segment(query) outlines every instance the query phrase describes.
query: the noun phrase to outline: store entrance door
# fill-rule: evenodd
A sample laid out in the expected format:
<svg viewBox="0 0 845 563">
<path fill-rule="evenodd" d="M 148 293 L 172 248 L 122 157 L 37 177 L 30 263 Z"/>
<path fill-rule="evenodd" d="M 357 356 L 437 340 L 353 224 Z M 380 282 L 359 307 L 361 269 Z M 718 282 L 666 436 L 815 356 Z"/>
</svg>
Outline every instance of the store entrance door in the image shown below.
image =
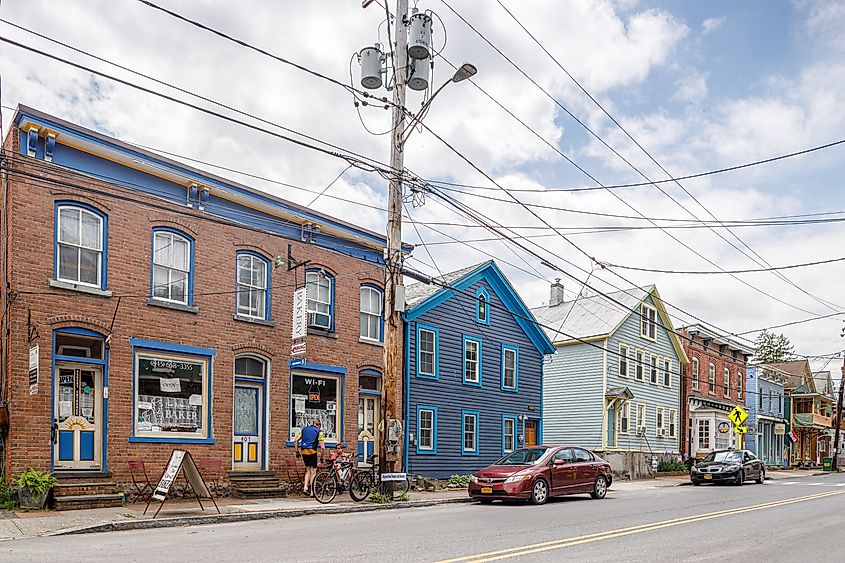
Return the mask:
<svg viewBox="0 0 845 563">
<path fill-rule="evenodd" d="M 359 399 L 358 424 L 358 461 L 366 463 L 368 457 L 375 454 L 378 450 L 378 430 L 380 422 L 379 411 L 379 402 L 380 396 L 374 395 L 361 395 Z"/>
<path fill-rule="evenodd" d="M 56 365 L 57 382 L 54 400 L 52 433 L 55 469 L 73 469 L 94 470 L 101 469 L 102 449 L 102 368 L 85 365 L 61 363 Z"/>
<path fill-rule="evenodd" d="M 263 384 L 255 383 L 237 383 L 234 389 L 233 448 L 233 470 L 262 470 L 263 418 Z"/>
<path fill-rule="evenodd" d="M 533 420 L 525 420 L 525 447 L 538 445 L 537 438 L 537 421 Z"/>
</svg>

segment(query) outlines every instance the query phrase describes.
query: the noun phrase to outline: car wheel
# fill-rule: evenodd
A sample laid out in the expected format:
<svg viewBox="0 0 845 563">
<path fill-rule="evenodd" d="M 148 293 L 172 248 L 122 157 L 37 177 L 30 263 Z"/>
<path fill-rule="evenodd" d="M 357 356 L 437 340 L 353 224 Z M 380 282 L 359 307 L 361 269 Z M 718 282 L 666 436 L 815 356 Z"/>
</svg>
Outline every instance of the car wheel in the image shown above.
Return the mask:
<svg viewBox="0 0 845 563">
<path fill-rule="evenodd" d="M 597 478 L 594 485 L 594 489 L 589 495 L 594 499 L 601 499 L 605 498 L 607 491 L 607 482 L 604 476 L 599 475 Z"/>
<path fill-rule="evenodd" d="M 547 482 L 542 478 L 536 480 L 532 487 L 530 499 L 529 499 L 531 503 L 537 505 L 544 504 L 548 499 L 549 491 Z"/>
<path fill-rule="evenodd" d="M 735 480 L 735 485 L 740 486 L 742 486 L 744 482 L 745 478 L 744 470 L 743 472 L 742 470 L 738 472 L 736 482 Z"/>
<path fill-rule="evenodd" d="M 696 480 L 693 480 L 691 481 L 693 486 L 700 486 L 701 484 L 701 482 Z"/>
<path fill-rule="evenodd" d="M 493 500 L 494 499 L 486 498 L 478 498 L 480 499 L 476 499 L 480 502 L 480 504 L 488 505 L 492 504 Z"/>
<path fill-rule="evenodd" d="M 765 470 L 760 470 L 758 477 L 756 480 L 757 485 L 758 484 L 764 484 L 765 478 Z"/>
</svg>

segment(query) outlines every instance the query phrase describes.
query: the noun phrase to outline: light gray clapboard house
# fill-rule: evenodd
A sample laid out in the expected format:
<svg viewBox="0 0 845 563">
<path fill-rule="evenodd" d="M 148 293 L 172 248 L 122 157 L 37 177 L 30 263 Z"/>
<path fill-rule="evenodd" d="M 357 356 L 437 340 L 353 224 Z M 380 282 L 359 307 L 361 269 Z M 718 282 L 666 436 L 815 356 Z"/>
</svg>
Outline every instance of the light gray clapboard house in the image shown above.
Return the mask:
<svg viewBox="0 0 845 563">
<path fill-rule="evenodd" d="M 678 453 L 680 438 L 680 386 L 683 367 L 688 359 L 654 286 L 628 289 L 604 295 L 582 296 L 572 301 L 564 301 L 563 286 L 558 282 L 552 284 L 549 304 L 532 310 L 556 348 L 556 352 L 546 358 L 543 387 L 543 422 L 545 443 L 573 443 L 592 449 L 607 459 L 618 473 L 628 472 L 634 477 L 650 473 L 651 458 L 667 452 Z"/>
</svg>

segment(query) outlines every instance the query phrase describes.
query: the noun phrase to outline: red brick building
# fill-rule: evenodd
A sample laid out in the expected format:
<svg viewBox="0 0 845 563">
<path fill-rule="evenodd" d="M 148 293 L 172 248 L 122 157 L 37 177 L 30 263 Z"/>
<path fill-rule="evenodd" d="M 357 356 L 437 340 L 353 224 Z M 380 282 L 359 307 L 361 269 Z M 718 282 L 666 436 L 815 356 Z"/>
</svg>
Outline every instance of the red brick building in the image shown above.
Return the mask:
<svg viewBox="0 0 845 563">
<path fill-rule="evenodd" d="M 681 453 L 701 458 L 711 451 L 741 446 L 728 418 L 730 411 L 737 405 L 745 405 L 745 386 L 747 361 L 754 351 L 750 348 L 717 334 L 701 325 L 693 325 L 680 329 L 683 344 L 690 361 L 684 368 L 684 376 L 681 388 L 682 427 L 681 440 Z"/>
<path fill-rule="evenodd" d="M 320 417 L 329 445 L 339 442 L 372 450 L 377 437 L 382 369 L 383 236 L 27 108 L 20 106 L 5 142 L 2 212 L 4 302 L 0 415 L 6 415 L 3 460 L 7 480 L 29 466 L 66 476 L 129 483 L 128 461 L 144 460 L 152 479 L 157 479 L 173 448 L 188 450 L 196 460 L 219 460 L 224 481 L 231 471 L 246 470 L 259 477 L 287 477 L 287 462 L 294 459 L 293 438 L 308 418 Z M 307 336 L 296 342 L 305 352 L 291 357 L 294 290 L 306 286 Z"/>
</svg>

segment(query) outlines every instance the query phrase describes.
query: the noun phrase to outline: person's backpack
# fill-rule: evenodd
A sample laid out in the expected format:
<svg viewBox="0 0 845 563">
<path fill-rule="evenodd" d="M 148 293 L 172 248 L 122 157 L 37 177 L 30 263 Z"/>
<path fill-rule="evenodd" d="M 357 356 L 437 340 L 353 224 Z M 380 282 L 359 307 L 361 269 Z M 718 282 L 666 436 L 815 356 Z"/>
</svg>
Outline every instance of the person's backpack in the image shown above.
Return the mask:
<svg viewBox="0 0 845 563">
<path fill-rule="evenodd" d="M 319 431 L 314 425 L 310 425 L 302 429 L 300 443 L 299 442 L 300 449 L 312 449 L 316 450 L 318 446 L 318 441 Z"/>
</svg>

